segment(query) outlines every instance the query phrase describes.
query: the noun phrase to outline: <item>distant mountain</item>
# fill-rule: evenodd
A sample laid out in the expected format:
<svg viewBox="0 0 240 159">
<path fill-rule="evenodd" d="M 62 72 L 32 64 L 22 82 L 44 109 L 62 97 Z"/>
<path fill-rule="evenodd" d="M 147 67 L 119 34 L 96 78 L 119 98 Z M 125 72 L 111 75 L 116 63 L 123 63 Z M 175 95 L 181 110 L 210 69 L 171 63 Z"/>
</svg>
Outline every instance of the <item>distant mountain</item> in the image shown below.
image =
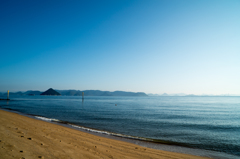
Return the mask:
<svg viewBox="0 0 240 159">
<path fill-rule="evenodd" d="M 164 93 L 160 96 L 170 96 L 166 93 Z"/>
<path fill-rule="evenodd" d="M 82 92 L 78 90 L 55 90 L 58 92 L 62 95 L 69 96 L 81 96 L 82 94 Z"/>
<path fill-rule="evenodd" d="M 108 91 L 92 90 L 86 90 L 82 91 L 78 90 L 57 90 L 57 91 L 62 94 L 60 95 L 73 96 L 82 96 L 82 92 L 84 92 L 84 96 L 148 96 L 145 93 L 141 92 L 136 92 L 138 93 L 132 92 L 118 91 L 112 92 Z"/>
<path fill-rule="evenodd" d="M 36 91 L 30 90 L 29 90 L 25 92 L 10 92 L 9 95 L 28 95 L 55 95 L 72 96 L 82 96 L 82 92 L 84 92 L 84 96 L 149 96 L 143 92 L 134 92 L 116 91 L 112 92 L 108 91 L 92 90 L 86 90 L 82 91 L 78 90 L 53 90 L 51 87 L 50 89 L 44 92 L 39 91 L 35 90 Z M 7 97 L 7 93 L 5 93 L 1 95 L 6 95 Z"/>
<path fill-rule="evenodd" d="M 106 91 L 102 93 L 101 96 L 113 96 L 111 93 L 111 92 Z"/>
<path fill-rule="evenodd" d="M 102 96 L 104 92 L 105 92 L 107 91 L 93 90 L 84 90 L 86 91 L 82 91 L 84 92 L 84 96 Z"/>
<path fill-rule="evenodd" d="M 92 90 L 86 90 L 82 91 L 78 90 L 53 90 L 57 92 L 57 93 L 53 93 L 54 95 L 58 95 L 59 92 L 60 95 L 69 96 L 82 96 L 82 92 L 84 92 L 84 95 L 87 96 L 240 96 L 240 94 L 223 94 L 219 95 L 207 94 L 198 95 L 190 94 L 179 93 L 175 94 L 169 94 L 165 93 L 161 94 L 155 94 L 149 93 L 151 94 L 146 94 L 143 92 L 136 92 L 138 93 L 132 92 L 118 91 L 112 92 L 108 91 Z M 41 95 L 43 92 L 36 90 L 29 90 L 25 92 L 17 91 L 19 92 L 9 92 L 10 98 L 13 94 L 15 96 L 36 95 Z M 7 96 L 7 93 L 5 92 L 0 92 L 0 95 L 3 96 Z"/>
<path fill-rule="evenodd" d="M 61 95 L 61 94 L 51 88 L 46 91 L 40 94 L 41 95 Z"/>
<path fill-rule="evenodd" d="M 21 91 L 17 92 L 9 92 L 9 96 L 14 95 L 26 95 L 22 92 Z M 7 93 L 3 93 L 2 95 L 7 96 Z"/>
<path fill-rule="evenodd" d="M 148 95 L 143 92 L 135 92 L 137 93 L 131 92 L 117 91 L 113 92 L 109 92 L 114 96 L 146 96 Z"/>
<path fill-rule="evenodd" d="M 39 91 L 34 91 L 31 90 L 27 91 L 23 94 L 28 95 L 39 95 L 43 92 Z"/>
<path fill-rule="evenodd" d="M 165 93 L 161 94 L 153 94 L 151 93 L 146 95 L 151 96 L 185 96 L 187 95 L 183 93 L 169 94 Z"/>
<path fill-rule="evenodd" d="M 9 92 L 9 96 L 14 95 L 14 96 L 17 95 L 19 96 L 20 94 L 22 96 L 31 94 L 34 95 L 39 95 L 43 92 L 38 91 L 34 91 L 31 90 L 24 92 L 19 91 L 17 92 Z M 7 93 L 2 93 L 2 95 L 7 96 Z"/>
<path fill-rule="evenodd" d="M 186 96 L 186 94 L 182 93 L 176 93 L 178 94 L 173 94 L 173 96 Z"/>
<path fill-rule="evenodd" d="M 159 94 L 155 94 L 150 93 L 146 95 L 150 96 L 161 96 Z"/>
<path fill-rule="evenodd" d="M 199 95 L 190 94 L 188 95 L 185 96 L 197 96 Z"/>
</svg>

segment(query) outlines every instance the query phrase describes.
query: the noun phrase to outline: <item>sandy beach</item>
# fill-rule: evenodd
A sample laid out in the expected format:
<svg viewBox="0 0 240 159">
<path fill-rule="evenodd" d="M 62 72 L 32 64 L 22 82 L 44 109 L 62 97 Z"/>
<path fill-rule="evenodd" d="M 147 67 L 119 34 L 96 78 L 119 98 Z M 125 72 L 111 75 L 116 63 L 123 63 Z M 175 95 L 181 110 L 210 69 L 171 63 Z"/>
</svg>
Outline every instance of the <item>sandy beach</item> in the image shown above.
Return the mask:
<svg viewBox="0 0 240 159">
<path fill-rule="evenodd" d="M 170 152 L 152 149 L 121 141 L 106 138 L 97 136 L 76 130 L 59 125 L 50 123 L 43 121 L 31 118 L 14 113 L 0 110 L 0 158 L 3 159 L 15 158 L 19 159 L 23 159 L 46 158 L 44 159 L 59 158 L 63 159 L 70 158 L 74 159 L 97 158 L 137 158 L 135 159 L 144 158 L 144 159 L 151 158 L 158 158 L 166 159 L 164 158 L 185 159 L 200 159 L 205 157 L 192 156 L 192 155 Z"/>
</svg>

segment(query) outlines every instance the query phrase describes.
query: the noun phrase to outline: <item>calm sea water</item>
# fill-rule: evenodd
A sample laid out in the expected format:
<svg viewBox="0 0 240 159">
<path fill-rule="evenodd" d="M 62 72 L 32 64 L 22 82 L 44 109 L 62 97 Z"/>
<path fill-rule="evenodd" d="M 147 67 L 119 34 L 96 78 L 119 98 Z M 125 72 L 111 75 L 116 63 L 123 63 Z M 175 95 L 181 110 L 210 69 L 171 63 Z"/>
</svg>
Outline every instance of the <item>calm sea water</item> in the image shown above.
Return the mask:
<svg viewBox="0 0 240 159">
<path fill-rule="evenodd" d="M 0 101 L 0 108 L 7 109 L 11 109 L 26 114 L 31 114 L 42 120 L 63 121 L 69 123 L 75 126 L 81 126 L 95 130 L 102 130 L 98 133 L 113 133 L 119 135 L 138 138 L 149 141 L 193 148 L 202 149 L 220 152 L 233 155 L 237 158 L 240 157 L 240 97 L 92 97 L 85 97 L 83 102 L 81 97 L 65 96 L 16 96 L 11 98 L 13 101 Z"/>
</svg>

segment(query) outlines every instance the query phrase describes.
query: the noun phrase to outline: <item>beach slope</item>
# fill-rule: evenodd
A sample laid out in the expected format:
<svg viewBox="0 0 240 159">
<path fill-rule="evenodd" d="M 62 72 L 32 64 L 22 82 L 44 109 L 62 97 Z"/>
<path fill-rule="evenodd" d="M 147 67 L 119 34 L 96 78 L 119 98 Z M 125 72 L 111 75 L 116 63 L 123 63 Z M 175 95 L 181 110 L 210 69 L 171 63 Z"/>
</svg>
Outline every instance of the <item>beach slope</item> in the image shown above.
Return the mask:
<svg viewBox="0 0 240 159">
<path fill-rule="evenodd" d="M 124 158 L 131 159 L 135 158 L 137 159 L 142 158 L 146 159 L 150 158 L 163 159 L 167 158 L 182 159 L 200 159 L 205 157 L 192 156 L 192 155 L 163 151 L 143 147 L 133 144 L 97 136 L 76 130 L 62 126 L 31 118 L 14 113 L 0 110 L 0 158 L 8 159 L 13 158 L 29 159 L 40 158 L 50 159 L 51 158 L 67 159 L 68 158 L 79 159 L 83 159 L 87 158 L 91 159 L 98 158 Z"/>
</svg>

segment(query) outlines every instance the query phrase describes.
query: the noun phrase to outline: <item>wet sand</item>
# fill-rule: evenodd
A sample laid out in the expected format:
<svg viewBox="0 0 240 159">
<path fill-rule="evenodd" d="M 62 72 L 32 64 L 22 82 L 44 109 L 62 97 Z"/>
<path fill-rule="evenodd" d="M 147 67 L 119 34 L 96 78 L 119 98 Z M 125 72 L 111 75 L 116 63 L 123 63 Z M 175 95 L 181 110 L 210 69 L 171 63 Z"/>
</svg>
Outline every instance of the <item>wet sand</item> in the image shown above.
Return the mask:
<svg viewBox="0 0 240 159">
<path fill-rule="evenodd" d="M 31 118 L 14 113 L 0 110 L 0 158 L 9 159 L 9 158 L 26 159 L 42 158 L 49 159 L 53 158 L 66 159 L 66 158 L 81 159 L 90 158 L 88 159 L 99 158 L 122 158 L 131 159 L 135 158 L 137 159 L 142 158 L 146 159 L 150 158 L 163 159 L 171 158 L 178 159 L 200 159 L 205 158 L 191 155 L 152 149 L 130 143 L 97 136 L 59 125 Z"/>
</svg>

